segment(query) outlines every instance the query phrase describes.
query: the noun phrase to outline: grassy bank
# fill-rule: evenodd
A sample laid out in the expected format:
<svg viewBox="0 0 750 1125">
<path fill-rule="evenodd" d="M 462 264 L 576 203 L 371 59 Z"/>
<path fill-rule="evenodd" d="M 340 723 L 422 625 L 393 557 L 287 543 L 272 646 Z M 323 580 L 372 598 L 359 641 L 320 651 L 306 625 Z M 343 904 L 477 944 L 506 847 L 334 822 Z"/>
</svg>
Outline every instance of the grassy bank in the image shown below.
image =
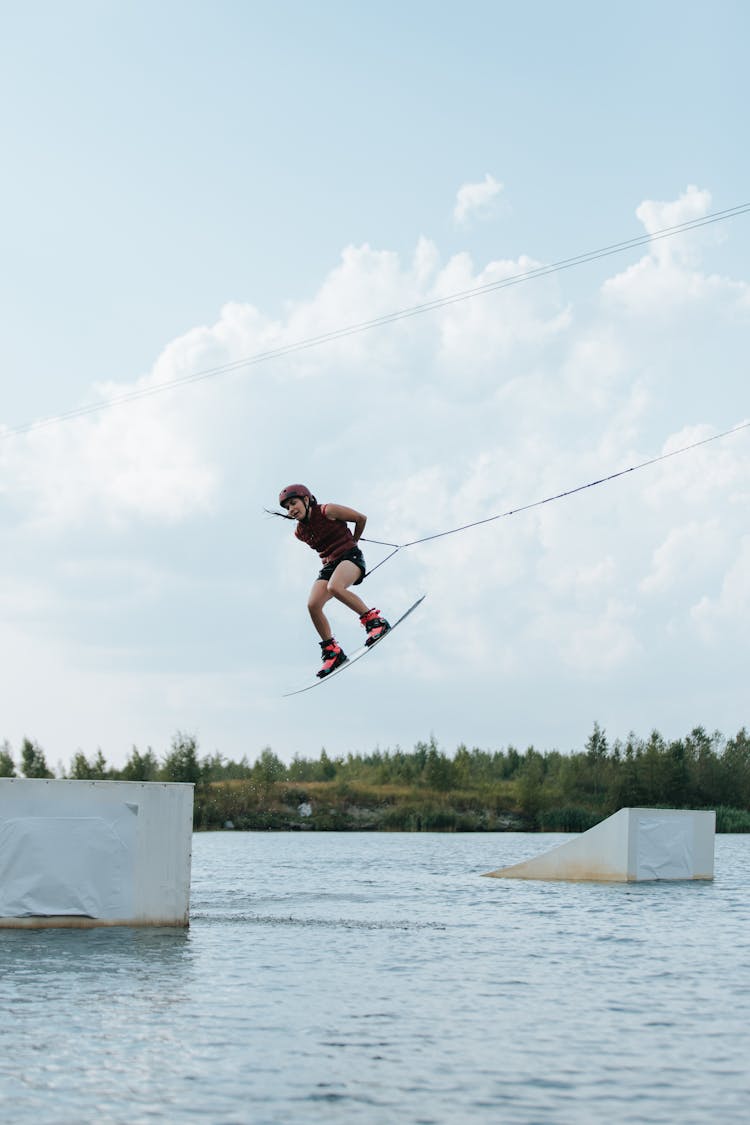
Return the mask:
<svg viewBox="0 0 750 1125">
<path fill-rule="evenodd" d="M 481 831 L 523 830 L 528 827 L 524 817 L 507 806 L 513 802 L 499 792 L 493 800 L 481 799 L 475 794 L 457 791 L 450 793 L 393 785 L 358 785 L 324 781 L 300 783 L 274 782 L 263 785 L 250 781 L 209 782 L 196 792 L 195 826 L 200 829 L 214 829 L 230 826 L 236 829 L 302 830 Z"/>
<path fill-rule="evenodd" d="M 593 807 L 573 806 L 548 807 L 532 816 L 522 810 L 514 784 L 498 785 L 492 794 L 457 790 L 448 792 L 394 785 L 356 785 L 322 781 L 302 783 L 273 782 L 265 785 L 237 780 L 205 784 L 196 789 L 195 826 L 198 830 L 234 829 L 239 830 L 504 832 L 509 831 L 583 832 L 616 810 L 602 811 Z M 717 808 L 717 832 L 750 832 L 750 812 L 725 806 Z"/>
</svg>

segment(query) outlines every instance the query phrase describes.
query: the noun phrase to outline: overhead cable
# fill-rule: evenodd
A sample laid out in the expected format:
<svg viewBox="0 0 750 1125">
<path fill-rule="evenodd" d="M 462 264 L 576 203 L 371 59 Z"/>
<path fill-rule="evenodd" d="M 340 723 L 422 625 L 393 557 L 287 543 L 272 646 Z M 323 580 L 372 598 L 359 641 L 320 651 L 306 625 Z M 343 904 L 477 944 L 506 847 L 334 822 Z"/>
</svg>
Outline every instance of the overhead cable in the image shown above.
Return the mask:
<svg viewBox="0 0 750 1125">
<path fill-rule="evenodd" d="M 750 202 L 736 206 L 552 263 L 532 268 L 510 276 L 327 332 L 252 354 L 246 357 L 162 382 L 113 395 L 104 401 L 91 403 L 17 427 L 0 429 L 0 440 L 28 433 L 43 428 L 100 412 L 110 408 L 153 396 L 286 356 L 419 315 L 555 273 L 709 225 L 725 221 L 750 212 Z"/>
</svg>

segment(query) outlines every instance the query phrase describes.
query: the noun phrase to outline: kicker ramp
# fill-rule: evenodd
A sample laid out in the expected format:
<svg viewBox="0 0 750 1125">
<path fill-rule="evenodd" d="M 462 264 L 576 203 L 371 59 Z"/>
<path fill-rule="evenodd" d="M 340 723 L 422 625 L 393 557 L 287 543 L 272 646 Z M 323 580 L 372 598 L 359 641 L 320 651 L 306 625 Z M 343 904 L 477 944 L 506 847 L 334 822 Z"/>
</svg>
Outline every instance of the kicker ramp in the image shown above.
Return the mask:
<svg viewBox="0 0 750 1125">
<path fill-rule="evenodd" d="M 633 882 L 655 880 L 712 880 L 714 871 L 715 811 L 705 811 L 635 808 L 623 808 L 585 833 L 539 856 L 511 866 L 485 873 L 488 877 L 551 880 L 579 880 Z"/>
</svg>

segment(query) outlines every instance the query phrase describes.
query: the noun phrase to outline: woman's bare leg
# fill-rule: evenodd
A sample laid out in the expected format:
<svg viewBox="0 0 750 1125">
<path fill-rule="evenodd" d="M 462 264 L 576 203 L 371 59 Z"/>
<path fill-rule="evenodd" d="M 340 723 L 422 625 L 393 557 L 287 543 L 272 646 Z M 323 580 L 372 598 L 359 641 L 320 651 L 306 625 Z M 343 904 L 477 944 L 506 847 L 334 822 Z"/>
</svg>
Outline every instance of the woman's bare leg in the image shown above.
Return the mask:
<svg viewBox="0 0 750 1125">
<path fill-rule="evenodd" d="M 358 580 L 362 572 L 356 564 L 348 560 L 343 560 L 336 568 L 327 586 L 329 596 L 334 597 L 360 616 L 368 612 L 369 607 L 352 591 L 347 588 Z"/>
<path fill-rule="evenodd" d="M 357 565 L 346 559 L 338 565 L 329 581 L 319 579 L 314 582 L 308 600 L 308 610 L 315 628 L 322 640 L 326 641 L 334 635 L 323 607 L 333 598 L 341 602 L 360 616 L 368 612 L 369 608 L 355 593 L 348 589 L 360 577 L 361 571 Z"/>
<path fill-rule="evenodd" d="M 328 583 L 324 580 L 318 579 L 313 584 L 308 601 L 308 609 L 313 623 L 319 635 L 323 641 L 329 640 L 333 635 L 328 619 L 323 611 L 323 607 L 333 596 L 328 589 Z"/>
</svg>

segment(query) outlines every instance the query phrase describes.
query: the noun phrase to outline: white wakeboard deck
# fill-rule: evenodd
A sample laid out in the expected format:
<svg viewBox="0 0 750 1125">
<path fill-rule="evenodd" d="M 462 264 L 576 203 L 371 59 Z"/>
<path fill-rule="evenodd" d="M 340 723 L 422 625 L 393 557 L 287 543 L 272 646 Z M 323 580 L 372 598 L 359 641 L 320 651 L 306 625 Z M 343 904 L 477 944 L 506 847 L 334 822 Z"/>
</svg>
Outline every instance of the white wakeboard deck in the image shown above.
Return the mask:
<svg viewBox="0 0 750 1125">
<path fill-rule="evenodd" d="M 282 697 L 286 698 L 312 689 L 326 683 L 349 668 L 360 659 L 371 652 L 395 630 L 422 602 L 427 595 L 423 594 L 392 624 L 390 629 L 370 646 L 364 645 L 349 656 L 346 662 L 324 677 L 315 679 L 312 683 L 308 684 L 301 688 L 285 693 Z"/>
</svg>

